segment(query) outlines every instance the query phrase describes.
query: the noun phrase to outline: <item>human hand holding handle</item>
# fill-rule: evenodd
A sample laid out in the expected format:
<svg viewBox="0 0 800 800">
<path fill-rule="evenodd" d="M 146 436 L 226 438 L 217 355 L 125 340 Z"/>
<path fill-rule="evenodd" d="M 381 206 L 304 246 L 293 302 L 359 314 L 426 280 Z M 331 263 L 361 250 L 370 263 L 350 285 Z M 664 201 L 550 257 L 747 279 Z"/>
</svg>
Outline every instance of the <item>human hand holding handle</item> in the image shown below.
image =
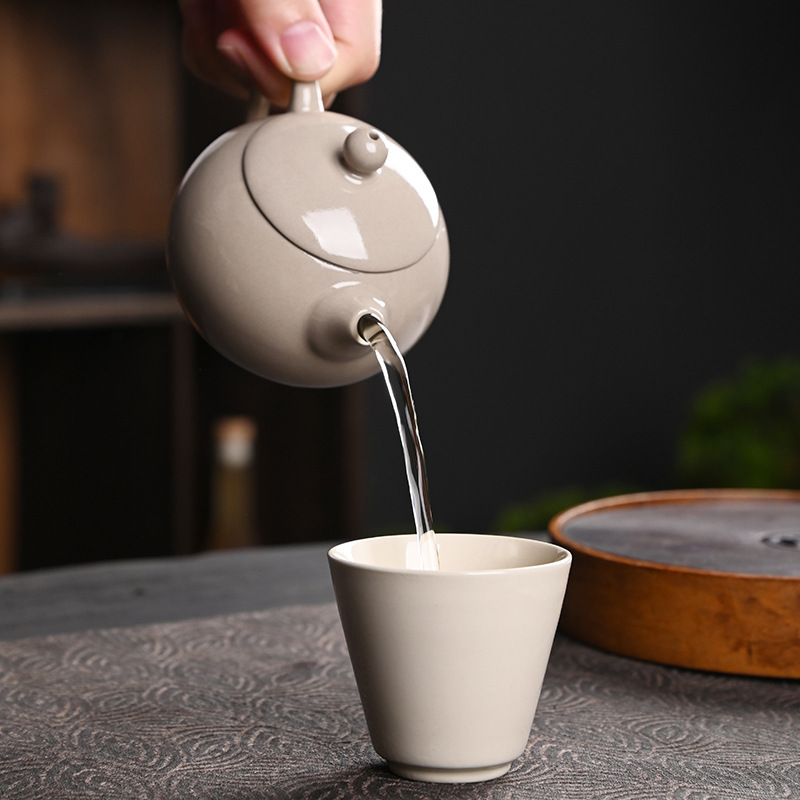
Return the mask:
<svg viewBox="0 0 800 800">
<path fill-rule="evenodd" d="M 289 101 L 292 81 L 318 81 L 327 106 L 339 91 L 368 80 L 377 69 L 380 57 L 381 27 L 381 0 L 178 0 L 184 22 L 183 49 L 185 63 L 199 77 L 230 93 L 244 98 L 256 88 L 277 106 L 285 107 Z"/>
</svg>

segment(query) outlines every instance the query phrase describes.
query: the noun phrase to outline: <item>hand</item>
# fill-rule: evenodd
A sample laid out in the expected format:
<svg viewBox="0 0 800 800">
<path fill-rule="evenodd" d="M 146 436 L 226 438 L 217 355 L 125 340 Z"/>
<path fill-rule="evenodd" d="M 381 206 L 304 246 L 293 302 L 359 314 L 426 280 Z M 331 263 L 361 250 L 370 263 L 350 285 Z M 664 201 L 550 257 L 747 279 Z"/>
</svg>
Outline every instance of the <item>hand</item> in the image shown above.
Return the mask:
<svg viewBox="0 0 800 800">
<path fill-rule="evenodd" d="M 185 63 L 199 77 L 231 93 L 244 97 L 256 87 L 272 102 L 283 107 L 288 104 L 292 80 L 319 80 L 323 97 L 328 105 L 338 91 L 368 80 L 377 69 L 380 57 L 381 17 L 381 0 L 178 0 L 184 22 L 183 49 Z"/>
</svg>

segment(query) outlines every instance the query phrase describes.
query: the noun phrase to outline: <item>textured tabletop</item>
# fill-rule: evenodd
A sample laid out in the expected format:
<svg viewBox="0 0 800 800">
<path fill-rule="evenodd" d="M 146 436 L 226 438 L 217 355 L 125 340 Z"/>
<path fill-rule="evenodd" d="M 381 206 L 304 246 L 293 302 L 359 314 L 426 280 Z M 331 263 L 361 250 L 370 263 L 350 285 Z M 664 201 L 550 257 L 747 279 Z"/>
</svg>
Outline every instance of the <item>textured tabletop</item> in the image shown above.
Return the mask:
<svg viewBox="0 0 800 800">
<path fill-rule="evenodd" d="M 326 603 L 0 642 L 0 796 L 5 800 L 59 800 L 105 798 L 117 800 L 319 798 L 561 798 L 619 800 L 800 797 L 800 685 L 796 682 L 721 676 L 658 666 L 606 654 L 557 636 L 528 748 L 506 776 L 490 783 L 450 786 L 415 783 L 391 776 L 371 749 L 334 604 Z"/>
<path fill-rule="evenodd" d="M 306 544 L 229 550 L 176 557 L 95 563 L 0 576 L 0 641 L 59 633 L 206 617 L 228 613 L 259 610 L 286 605 L 320 603 L 334 600 L 326 556 L 327 549 L 334 543 L 312 543 Z"/>
</svg>

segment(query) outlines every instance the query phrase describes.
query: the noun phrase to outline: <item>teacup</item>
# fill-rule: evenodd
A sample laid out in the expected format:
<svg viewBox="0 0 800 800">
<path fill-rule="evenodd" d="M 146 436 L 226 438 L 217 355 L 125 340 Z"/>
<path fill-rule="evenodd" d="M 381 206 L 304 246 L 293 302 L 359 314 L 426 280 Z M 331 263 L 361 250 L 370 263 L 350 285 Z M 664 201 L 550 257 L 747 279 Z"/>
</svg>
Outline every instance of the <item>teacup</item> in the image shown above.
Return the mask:
<svg viewBox="0 0 800 800">
<path fill-rule="evenodd" d="M 441 570 L 412 569 L 417 542 L 414 535 L 383 536 L 340 544 L 329 551 L 328 558 L 338 608 L 373 747 L 395 774 L 412 779 L 436 782 L 474 782 L 500 777 L 523 752 L 528 740 L 564 596 L 571 560 L 570 552 L 558 546 L 531 539 L 485 534 L 437 534 Z"/>
</svg>

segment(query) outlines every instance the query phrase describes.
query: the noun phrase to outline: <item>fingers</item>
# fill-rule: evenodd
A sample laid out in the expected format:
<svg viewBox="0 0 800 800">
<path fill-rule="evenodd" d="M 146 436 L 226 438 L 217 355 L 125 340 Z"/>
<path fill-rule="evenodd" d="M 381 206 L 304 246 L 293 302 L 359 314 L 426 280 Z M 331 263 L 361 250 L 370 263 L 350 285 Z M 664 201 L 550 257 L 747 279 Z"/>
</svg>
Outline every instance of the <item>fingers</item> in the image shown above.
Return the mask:
<svg viewBox="0 0 800 800">
<path fill-rule="evenodd" d="M 333 34 L 317 0 L 239 0 L 240 25 L 222 32 L 218 40 L 219 49 L 237 66 L 243 68 L 257 86 L 274 102 L 282 106 L 288 103 L 291 79 L 308 81 L 320 78 L 330 70 L 337 58 L 337 51 Z"/>
<path fill-rule="evenodd" d="M 321 7 L 333 32 L 338 52 L 338 57 L 332 68 L 320 81 L 323 96 L 365 82 L 373 76 L 379 66 L 381 49 L 381 0 L 320 0 Z"/>
<path fill-rule="evenodd" d="M 380 57 L 381 0 L 179 0 L 184 22 L 184 57 L 188 66 L 203 79 L 242 96 L 253 83 L 277 105 L 287 105 L 292 80 L 320 80 L 323 96 L 331 97 L 340 90 L 364 81 L 374 74 Z"/>
<path fill-rule="evenodd" d="M 248 86 L 252 83 L 244 65 L 238 64 L 232 59 L 223 57 L 217 49 L 217 39 L 220 32 L 235 23 L 236 18 L 231 12 L 230 4 L 223 3 L 216 0 L 177 0 L 183 21 L 182 49 L 184 62 L 189 69 L 201 79 L 235 95 L 243 97 L 248 94 Z"/>
</svg>

